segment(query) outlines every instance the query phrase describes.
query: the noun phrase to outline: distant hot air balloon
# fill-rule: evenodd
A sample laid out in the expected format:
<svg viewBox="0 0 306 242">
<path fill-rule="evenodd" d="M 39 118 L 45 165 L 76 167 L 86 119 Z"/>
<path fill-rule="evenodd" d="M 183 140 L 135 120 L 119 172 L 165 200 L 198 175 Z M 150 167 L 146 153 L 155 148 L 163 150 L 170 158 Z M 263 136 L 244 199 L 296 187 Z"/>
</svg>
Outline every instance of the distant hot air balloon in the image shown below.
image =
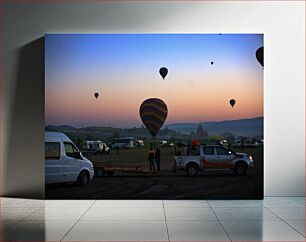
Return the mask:
<svg viewBox="0 0 306 242">
<path fill-rule="evenodd" d="M 95 98 L 97 99 L 99 97 L 99 93 L 94 93 Z"/>
<path fill-rule="evenodd" d="M 213 63 L 215 62 L 211 62 L 211 65 L 215 64 Z"/>
<path fill-rule="evenodd" d="M 261 65 L 264 66 L 264 47 L 259 47 L 261 48 L 257 49 L 256 54 L 256 58 Z"/>
<path fill-rule="evenodd" d="M 140 109 L 140 111 L 139 109 L 141 119 L 143 123 L 151 134 L 153 136 L 151 137 L 156 137 L 157 134 L 164 123 L 167 117 L 168 111 L 166 104 L 160 99 L 156 98 L 151 98 L 146 100 L 141 104 Z"/>
<path fill-rule="evenodd" d="M 230 101 L 229 102 L 232 107 L 234 107 L 235 103 L 236 103 L 235 99 L 230 99 Z"/>
<path fill-rule="evenodd" d="M 165 77 L 166 77 L 168 73 L 168 69 L 165 67 L 161 67 L 163 68 L 160 68 L 159 72 L 163 79 L 165 79 Z"/>
</svg>

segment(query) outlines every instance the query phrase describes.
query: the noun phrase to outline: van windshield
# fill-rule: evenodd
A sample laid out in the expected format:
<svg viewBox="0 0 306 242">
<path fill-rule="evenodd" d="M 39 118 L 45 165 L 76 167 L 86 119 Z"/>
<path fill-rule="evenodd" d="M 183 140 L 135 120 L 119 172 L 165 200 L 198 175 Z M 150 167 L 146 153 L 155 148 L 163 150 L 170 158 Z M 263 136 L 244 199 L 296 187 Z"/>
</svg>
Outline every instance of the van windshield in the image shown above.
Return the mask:
<svg viewBox="0 0 306 242">
<path fill-rule="evenodd" d="M 65 142 L 64 145 L 66 155 L 70 157 L 74 157 L 75 154 L 79 152 L 78 151 L 75 146 L 71 143 Z"/>
</svg>

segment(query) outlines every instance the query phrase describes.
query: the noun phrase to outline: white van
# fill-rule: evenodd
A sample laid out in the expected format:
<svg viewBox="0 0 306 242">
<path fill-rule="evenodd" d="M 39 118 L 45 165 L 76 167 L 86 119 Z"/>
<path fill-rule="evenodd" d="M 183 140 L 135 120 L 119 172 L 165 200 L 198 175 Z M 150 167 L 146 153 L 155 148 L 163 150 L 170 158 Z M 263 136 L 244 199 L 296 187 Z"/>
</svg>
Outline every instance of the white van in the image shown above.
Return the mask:
<svg viewBox="0 0 306 242">
<path fill-rule="evenodd" d="M 45 183 L 58 183 L 73 182 L 77 182 L 82 185 L 86 185 L 94 176 L 94 171 L 92 162 L 85 158 L 78 149 L 75 145 L 65 134 L 58 132 L 45 132 Z"/>
<path fill-rule="evenodd" d="M 111 148 L 127 148 L 125 149 L 130 148 L 134 148 L 134 138 L 132 137 L 125 137 L 123 138 L 116 138 L 112 141 L 111 146 Z"/>
<path fill-rule="evenodd" d="M 106 153 L 108 154 L 110 153 L 110 149 L 106 144 L 106 143 L 99 141 L 101 140 L 93 141 L 86 140 L 84 143 L 85 148 L 90 151 L 95 151 L 96 154 L 102 153 Z"/>
</svg>

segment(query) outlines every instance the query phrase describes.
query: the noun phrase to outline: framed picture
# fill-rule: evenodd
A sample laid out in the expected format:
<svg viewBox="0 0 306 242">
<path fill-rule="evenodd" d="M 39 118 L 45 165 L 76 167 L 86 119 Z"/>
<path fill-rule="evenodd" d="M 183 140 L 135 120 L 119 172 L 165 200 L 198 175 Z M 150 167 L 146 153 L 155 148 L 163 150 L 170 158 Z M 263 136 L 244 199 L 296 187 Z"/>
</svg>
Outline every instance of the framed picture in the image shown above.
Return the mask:
<svg viewBox="0 0 306 242">
<path fill-rule="evenodd" d="M 263 199 L 263 149 L 264 145 L 263 128 L 263 34 L 218 34 L 49 34 L 45 36 L 45 166 L 46 199 L 77 199 Z"/>
</svg>

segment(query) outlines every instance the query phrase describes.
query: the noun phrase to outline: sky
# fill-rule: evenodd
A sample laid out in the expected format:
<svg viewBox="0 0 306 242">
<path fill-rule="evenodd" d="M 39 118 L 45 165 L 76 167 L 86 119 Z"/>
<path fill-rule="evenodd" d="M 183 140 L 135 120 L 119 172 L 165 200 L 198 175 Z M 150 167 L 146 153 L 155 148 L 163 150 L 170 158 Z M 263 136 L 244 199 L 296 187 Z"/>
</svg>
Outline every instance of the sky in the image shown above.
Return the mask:
<svg viewBox="0 0 306 242">
<path fill-rule="evenodd" d="M 263 68 L 255 57 L 256 50 L 263 45 L 263 35 L 259 34 L 48 34 L 45 38 L 45 113 L 46 125 L 71 125 L 76 127 L 89 126 L 140 127 L 142 123 L 139 114 L 139 108 L 142 102 L 149 98 L 160 98 L 165 102 L 168 108 L 168 116 L 164 124 L 175 123 L 195 123 L 209 121 L 219 121 L 258 117 L 263 117 Z M 164 80 L 158 72 L 161 67 L 168 67 L 168 74 Z M 229 103 L 229 99 L 235 99 L 236 103 L 233 108 Z M 98 100 L 93 96 L 96 92 L 100 93 Z"/>
</svg>

